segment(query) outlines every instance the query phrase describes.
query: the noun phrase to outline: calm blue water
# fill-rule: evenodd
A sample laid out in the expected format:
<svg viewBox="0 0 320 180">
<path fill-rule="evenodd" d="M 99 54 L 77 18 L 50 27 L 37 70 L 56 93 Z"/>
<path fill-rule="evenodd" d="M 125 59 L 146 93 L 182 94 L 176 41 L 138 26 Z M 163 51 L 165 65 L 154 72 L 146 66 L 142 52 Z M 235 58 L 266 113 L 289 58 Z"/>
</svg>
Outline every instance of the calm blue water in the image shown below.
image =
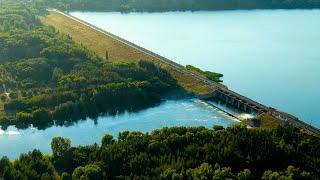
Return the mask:
<svg viewBox="0 0 320 180">
<path fill-rule="evenodd" d="M 192 64 L 206 70 L 216 71 L 225 74 L 224 81 L 231 89 L 265 104 L 293 114 L 308 123 L 320 127 L 320 120 L 319 109 L 320 95 L 319 91 L 320 87 L 320 10 L 255 10 L 253 11 L 228 11 L 206 12 L 181 12 L 159 13 L 132 13 L 128 14 L 112 13 L 92 13 L 75 12 L 71 14 L 75 16 L 151 50 L 182 64 Z"/>
<path fill-rule="evenodd" d="M 158 106 L 133 113 L 126 113 L 115 116 L 109 116 L 101 117 L 94 121 L 90 119 L 85 120 L 68 127 L 52 127 L 45 130 L 38 130 L 31 128 L 24 130 L 18 130 L 12 127 L 5 131 L 0 131 L 0 157 L 5 155 L 12 159 L 18 158 L 20 154 L 30 151 L 34 149 L 38 149 L 45 153 L 51 153 L 50 144 L 52 138 L 58 136 L 66 137 L 71 139 L 73 145 L 86 145 L 100 142 L 101 137 L 106 133 L 110 133 L 115 137 L 117 137 L 118 133 L 126 130 L 147 132 L 164 127 L 181 126 L 204 126 L 210 128 L 214 125 L 228 126 L 238 122 L 237 120 L 228 116 L 207 103 L 196 99 L 189 99 L 187 100 L 168 100 Z"/>
</svg>

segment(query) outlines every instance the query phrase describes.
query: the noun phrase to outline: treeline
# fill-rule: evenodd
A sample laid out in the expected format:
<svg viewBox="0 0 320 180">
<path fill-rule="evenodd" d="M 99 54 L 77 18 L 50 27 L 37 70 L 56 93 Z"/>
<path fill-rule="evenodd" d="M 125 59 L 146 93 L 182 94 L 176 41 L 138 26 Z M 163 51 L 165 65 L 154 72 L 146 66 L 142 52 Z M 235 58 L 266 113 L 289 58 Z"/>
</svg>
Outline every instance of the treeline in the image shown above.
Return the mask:
<svg viewBox="0 0 320 180">
<path fill-rule="evenodd" d="M 96 117 L 103 114 L 115 114 L 126 110 L 132 111 L 159 103 L 163 96 L 175 88 L 179 88 L 176 82 L 167 71 L 156 66 L 151 62 L 142 60 L 138 63 L 118 62 L 110 62 L 106 59 L 99 58 L 80 44 L 75 43 L 68 35 L 60 34 L 52 27 L 43 26 L 36 17 L 38 13 L 32 3 L 24 3 L 24 1 L 13 1 L 5 0 L 1 2 L 0 17 L 0 80 L 1 102 L 0 125 L 4 128 L 10 125 L 15 125 L 20 128 L 26 128 L 31 124 L 42 129 L 54 124 L 62 125 L 66 122 L 71 122 L 88 117 Z"/>
<path fill-rule="evenodd" d="M 320 179 L 320 139 L 304 134 L 291 127 L 279 127 L 272 129 L 249 129 L 239 126 L 225 128 L 216 126 L 212 129 L 207 129 L 203 127 L 194 127 L 190 128 L 182 127 L 165 128 L 148 133 L 132 132 L 121 132 L 116 140 L 111 135 L 107 134 L 103 137 L 100 145 L 72 147 L 69 139 L 58 137 L 54 138 L 51 143 L 52 155 L 44 155 L 37 150 L 22 155 L 16 160 L 11 162 L 4 156 L 0 161 L 0 176 L 7 180 L 16 179 L 72 179 L 76 180 L 81 179 L 165 179 L 237 179 L 241 180 L 260 179 L 270 180 L 276 179 L 288 180 L 293 179 Z"/>
<path fill-rule="evenodd" d="M 210 10 L 224 10 L 247 9 L 305 9 L 320 8 L 320 0 L 274 0 L 270 1 L 266 0 L 120 0 L 58 0 L 54 1 L 50 0 L 33 0 L 36 2 L 37 6 L 54 7 L 64 10 L 71 11 L 109 11 L 132 12 L 152 12 L 175 11 L 187 11 Z"/>
</svg>

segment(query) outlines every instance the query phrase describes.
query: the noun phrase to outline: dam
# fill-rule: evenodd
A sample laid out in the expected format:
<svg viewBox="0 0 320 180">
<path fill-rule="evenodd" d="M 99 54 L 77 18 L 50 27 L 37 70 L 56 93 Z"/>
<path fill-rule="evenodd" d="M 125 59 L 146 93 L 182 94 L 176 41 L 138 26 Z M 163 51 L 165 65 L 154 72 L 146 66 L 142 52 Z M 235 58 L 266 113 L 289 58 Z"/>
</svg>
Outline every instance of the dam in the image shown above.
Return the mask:
<svg viewBox="0 0 320 180">
<path fill-rule="evenodd" d="M 266 106 L 244 96 L 229 89 L 225 86 L 221 84 L 212 81 L 202 76 L 189 71 L 185 69 L 185 67 L 177 63 L 157 54 L 124 39 L 88 23 L 70 15 L 62 12 L 55 9 L 47 9 L 50 11 L 58 13 L 63 15 L 73 20 L 93 29 L 98 32 L 103 34 L 121 43 L 149 56 L 153 57 L 154 62 L 159 65 L 164 64 L 187 76 L 189 76 L 209 86 L 211 90 L 209 93 L 199 95 L 199 97 L 204 99 L 217 98 L 236 108 L 246 112 L 260 114 L 265 113 L 269 113 L 273 117 L 281 122 L 286 124 L 290 124 L 298 128 L 306 131 L 313 134 L 320 134 L 320 130 L 306 123 L 291 115 L 280 111 L 274 108 Z"/>
</svg>

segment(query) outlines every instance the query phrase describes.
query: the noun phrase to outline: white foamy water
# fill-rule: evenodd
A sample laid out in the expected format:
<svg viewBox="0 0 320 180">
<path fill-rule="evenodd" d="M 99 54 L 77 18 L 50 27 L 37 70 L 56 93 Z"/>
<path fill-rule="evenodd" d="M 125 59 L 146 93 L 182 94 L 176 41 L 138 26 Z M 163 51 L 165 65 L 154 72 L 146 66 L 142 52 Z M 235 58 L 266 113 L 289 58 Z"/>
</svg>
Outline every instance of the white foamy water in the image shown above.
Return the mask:
<svg viewBox="0 0 320 180">
<path fill-rule="evenodd" d="M 246 120 L 254 118 L 254 116 L 252 114 L 242 113 L 236 117 L 238 117 L 238 118 L 242 120 Z"/>
<path fill-rule="evenodd" d="M 0 129 L 0 136 L 15 136 L 20 135 L 20 132 L 15 128 L 11 128 L 7 130 L 4 130 Z M 0 127 L 1 129 L 1 125 Z"/>
</svg>

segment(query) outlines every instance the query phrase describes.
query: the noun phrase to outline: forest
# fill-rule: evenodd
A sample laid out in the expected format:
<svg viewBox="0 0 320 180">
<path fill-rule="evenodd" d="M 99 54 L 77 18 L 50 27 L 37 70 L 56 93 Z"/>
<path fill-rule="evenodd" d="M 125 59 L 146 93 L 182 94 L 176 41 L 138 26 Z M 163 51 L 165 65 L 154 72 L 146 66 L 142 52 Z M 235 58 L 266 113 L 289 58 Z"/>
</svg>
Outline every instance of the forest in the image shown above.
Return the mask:
<svg viewBox="0 0 320 180">
<path fill-rule="evenodd" d="M 61 137 L 56 137 L 51 140 L 52 155 L 45 155 L 37 150 L 24 154 L 12 162 L 5 156 L 0 161 L 0 176 L 7 180 L 16 179 L 51 179 L 76 180 L 81 179 L 85 180 L 94 179 L 161 179 L 165 180 L 172 179 L 236 179 L 240 180 L 261 179 L 267 180 L 320 179 L 320 142 L 318 138 L 302 133 L 298 130 L 291 127 L 278 127 L 271 129 L 249 129 L 244 126 L 235 126 L 226 128 L 215 126 L 211 129 L 200 127 L 176 127 L 159 129 L 149 133 L 121 131 L 116 139 L 108 133 L 102 137 L 101 143 L 87 146 L 72 147 L 69 139 Z"/>
<path fill-rule="evenodd" d="M 180 87 L 167 71 L 146 60 L 142 60 L 138 63 L 132 63 L 124 61 L 109 62 L 107 58 L 100 58 L 88 50 L 83 45 L 75 43 L 68 35 L 59 33 L 52 27 L 42 25 L 37 17 L 44 9 L 36 9 L 33 3 L 21 3 L 7 0 L 1 1 L 0 18 L 0 86 L 1 95 L 0 110 L 0 124 L 3 129 L 11 125 L 15 125 L 19 128 L 26 128 L 32 124 L 40 130 L 53 125 L 61 125 L 89 117 L 94 118 L 102 114 L 116 114 L 125 111 L 133 111 L 160 103 L 163 97 L 172 90 Z"/>
<path fill-rule="evenodd" d="M 210 10 L 225 10 L 248 9 L 307 9 L 320 8 L 320 0 L 252 0 L 34 0 L 39 8 L 41 6 L 50 7 L 54 7 L 62 10 L 71 11 L 109 11 L 132 12 L 154 12 L 177 11 L 187 11 Z"/>
</svg>

